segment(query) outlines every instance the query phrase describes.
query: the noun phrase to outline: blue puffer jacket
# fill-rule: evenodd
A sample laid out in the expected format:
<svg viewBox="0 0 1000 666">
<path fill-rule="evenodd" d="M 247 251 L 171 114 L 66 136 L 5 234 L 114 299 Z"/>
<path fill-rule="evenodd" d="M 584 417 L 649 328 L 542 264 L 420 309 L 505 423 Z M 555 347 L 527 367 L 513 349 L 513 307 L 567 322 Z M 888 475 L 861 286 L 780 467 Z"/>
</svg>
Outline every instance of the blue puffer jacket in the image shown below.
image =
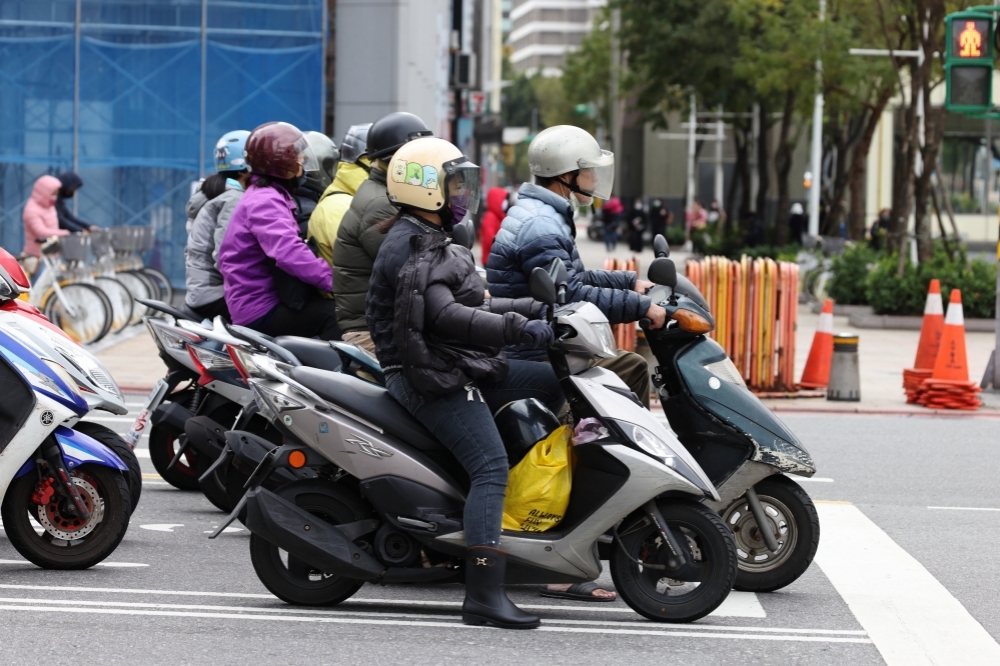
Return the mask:
<svg viewBox="0 0 1000 666">
<path fill-rule="evenodd" d="M 520 187 L 517 204 L 510 208 L 492 245 L 486 268 L 489 293 L 494 297 L 509 298 L 523 298 L 528 296 L 528 278 L 535 267 L 548 268 L 554 258 L 562 259 L 568 271 L 567 302 L 592 302 L 605 314 L 611 323 L 633 322 L 644 316 L 651 303 L 650 299 L 633 291 L 637 276 L 632 272 L 596 270 L 586 270 L 576 247 L 572 208 L 567 200 L 538 185 L 527 183 Z M 544 352 L 517 347 L 506 350 L 511 358 L 532 359 L 544 358 Z"/>
</svg>

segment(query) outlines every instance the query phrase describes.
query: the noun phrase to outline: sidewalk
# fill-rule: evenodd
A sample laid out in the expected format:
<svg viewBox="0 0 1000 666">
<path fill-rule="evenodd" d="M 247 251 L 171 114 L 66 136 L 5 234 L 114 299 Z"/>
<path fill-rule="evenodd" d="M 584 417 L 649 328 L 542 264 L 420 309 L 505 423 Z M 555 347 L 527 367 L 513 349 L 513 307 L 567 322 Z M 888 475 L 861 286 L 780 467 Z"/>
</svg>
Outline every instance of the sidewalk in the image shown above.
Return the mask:
<svg viewBox="0 0 1000 666">
<path fill-rule="evenodd" d="M 96 356 L 104 364 L 123 392 L 130 393 L 147 393 L 151 391 L 156 382 L 166 374 L 166 367 L 159 357 L 157 348 L 144 325 L 131 337 L 97 352 Z"/>
</svg>

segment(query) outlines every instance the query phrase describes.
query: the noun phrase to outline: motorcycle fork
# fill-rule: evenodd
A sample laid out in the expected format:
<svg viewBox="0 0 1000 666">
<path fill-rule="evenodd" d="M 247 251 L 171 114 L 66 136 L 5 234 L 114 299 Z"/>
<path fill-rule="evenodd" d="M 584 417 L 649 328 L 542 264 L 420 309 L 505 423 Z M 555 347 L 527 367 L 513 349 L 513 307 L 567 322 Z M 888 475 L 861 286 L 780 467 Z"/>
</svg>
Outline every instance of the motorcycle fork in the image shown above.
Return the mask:
<svg viewBox="0 0 1000 666">
<path fill-rule="evenodd" d="M 91 514 L 71 477 L 63 459 L 61 450 L 54 438 L 50 436 L 39 450 L 48 467 L 50 475 L 55 478 L 62 492 L 69 500 L 67 508 L 68 512 L 76 514 L 82 521 L 90 520 Z"/>
</svg>

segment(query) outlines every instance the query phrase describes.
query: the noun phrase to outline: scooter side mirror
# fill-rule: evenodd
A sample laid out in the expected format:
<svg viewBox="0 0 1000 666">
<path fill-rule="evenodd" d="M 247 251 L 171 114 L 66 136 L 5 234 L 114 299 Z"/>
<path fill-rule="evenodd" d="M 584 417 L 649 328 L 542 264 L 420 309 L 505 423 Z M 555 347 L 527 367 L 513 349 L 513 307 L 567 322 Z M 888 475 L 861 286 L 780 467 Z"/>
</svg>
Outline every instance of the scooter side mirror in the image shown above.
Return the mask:
<svg viewBox="0 0 1000 666">
<path fill-rule="evenodd" d="M 559 304 L 564 304 L 568 282 L 568 272 L 564 262 L 557 258 L 550 265 L 548 273 L 556 289 L 556 302 Z"/>
<path fill-rule="evenodd" d="M 454 225 L 452 231 L 452 242 L 471 250 L 474 244 L 475 238 L 475 231 L 471 220 L 467 219 L 462 222 Z"/>
<path fill-rule="evenodd" d="M 529 293 L 534 300 L 550 305 L 555 304 L 557 299 L 557 292 L 555 283 L 549 273 L 543 267 L 536 267 L 532 271 L 529 278 Z"/>
<path fill-rule="evenodd" d="M 656 284 L 669 287 L 672 289 L 677 285 L 678 278 L 675 264 L 671 259 L 664 257 L 658 257 L 650 264 L 647 275 L 648 280 Z"/>
<path fill-rule="evenodd" d="M 665 238 L 662 234 L 657 234 L 653 240 L 653 246 L 655 257 L 659 258 L 663 257 L 664 258 L 669 257 L 670 251 L 669 245 Z"/>
</svg>

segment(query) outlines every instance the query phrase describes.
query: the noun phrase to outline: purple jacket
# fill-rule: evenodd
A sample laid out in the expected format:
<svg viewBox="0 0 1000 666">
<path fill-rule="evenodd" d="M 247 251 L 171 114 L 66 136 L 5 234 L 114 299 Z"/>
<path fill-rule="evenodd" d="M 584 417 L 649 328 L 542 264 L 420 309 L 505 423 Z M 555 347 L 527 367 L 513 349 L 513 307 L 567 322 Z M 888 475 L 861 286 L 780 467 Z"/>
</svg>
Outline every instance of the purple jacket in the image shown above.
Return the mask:
<svg viewBox="0 0 1000 666">
<path fill-rule="evenodd" d="M 324 292 L 332 292 L 332 272 L 330 264 L 315 255 L 299 237 L 294 213 L 295 205 L 291 196 L 279 187 L 259 187 L 251 185 L 236 207 L 218 252 L 218 265 L 224 281 L 225 299 L 234 324 L 248 325 L 268 314 L 280 301 L 273 279 L 270 259 L 276 262 L 277 267 Z"/>
</svg>

